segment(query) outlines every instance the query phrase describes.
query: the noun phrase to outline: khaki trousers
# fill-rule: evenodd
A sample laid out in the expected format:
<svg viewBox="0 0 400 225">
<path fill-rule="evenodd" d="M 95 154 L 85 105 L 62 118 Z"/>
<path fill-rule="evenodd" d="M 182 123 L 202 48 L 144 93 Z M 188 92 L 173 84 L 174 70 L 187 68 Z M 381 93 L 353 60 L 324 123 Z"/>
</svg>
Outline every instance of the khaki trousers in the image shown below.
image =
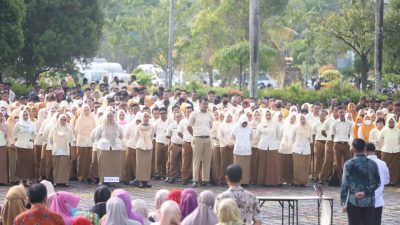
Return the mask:
<svg viewBox="0 0 400 225">
<path fill-rule="evenodd" d="M 169 153 L 169 157 L 170 165 L 169 170 L 170 168 L 169 176 L 174 179 L 178 179 L 180 176 L 180 172 L 182 157 L 182 145 L 178 145 L 173 143 L 170 144 Z"/>
<path fill-rule="evenodd" d="M 333 174 L 333 163 L 334 159 L 333 154 L 333 141 L 327 141 L 325 145 L 325 149 L 324 158 L 322 166 L 321 172 L 319 175 L 319 179 L 322 181 L 328 181 L 330 176 Z"/>
<path fill-rule="evenodd" d="M 78 178 L 80 181 L 85 180 L 89 178 L 90 170 L 90 166 L 92 162 L 92 148 L 88 147 L 77 147 L 77 170 Z"/>
<path fill-rule="evenodd" d="M 320 141 L 316 140 L 314 143 L 314 171 L 313 175 L 315 179 L 318 179 L 322 169 L 322 166 L 324 161 L 325 147 L 325 141 Z"/>
<path fill-rule="evenodd" d="M 251 161 L 251 172 L 250 174 L 251 178 L 251 182 L 252 184 L 256 184 L 257 183 L 258 169 L 258 152 L 259 152 L 258 148 L 254 148 L 253 146 L 252 150 Z"/>
<path fill-rule="evenodd" d="M 340 142 L 342 143 L 335 142 L 333 147 L 335 164 L 335 169 L 337 173 L 338 178 L 341 182 L 342 178 L 343 168 L 344 162 L 352 158 L 352 153 L 350 152 L 350 148 L 349 144 L 345 142 L 344 143 Z"/>
<path fill-rule="evenodd" d="M 210 180 L 210 168 L 212 153 L 212 148 L 211 139 L 209 138 L 194 137 L 192 145 L 193 151 L 193 181 L 198 182 L 199 180 L 200 165 L 202 162 L 202 181 L 207 182 L 211 181 Z"/>
<path fill-rule="evenodd" d="M 42 145 L 41 158 L 39 170 L 39 175 L 40 177 L 38 178 L 46 179 L 46 158 L 45 151 L 46 153 L 47 144 L 43 144 L 45 145 Z"/>
<path fill-rule="evenodd" d="M 390 179 L 390 183 L 393 184 L 398 184 L 400 181 L 400 153 L 391 153 L 381 152 L 381 155 L 382 159 L 387 165 L 389 169 Z"/>
<path fill-rule="evenodd" d="M 151 176 L 155 176 L 156 175 L 155 172 L 156 171 L 155 164 L 155 155 L 156 157 L 155 150 L 155 146 L 156 144 L 155 139 L 153 139 L 152 144 L 153 148 L 151 149 L 152 153 L 151 171 Z"/>
<path fill-rule="evenodd" d="M 304 155 L 293 153 L 293 158 L 294 184 L 305 185 L 308 183 L 308 170 L 307 165 L 311 165 L 310 164 L 311 155 Z"/>
<path fill-rule="evenodd" d="M 7 147 L 8 157 L 8 163 L 9 177 L 9 181 L 12 182 L 17 182 L 18 180 L 18 178 L 16 176 L 16 148 L 14 147 Z"/>
<path fill-rule="evenodd" d="M 228 166 L 233 163 L 233 146 L 226 146 L 220 148 L 220 157 L 221 161 L 219 171 L 219 182 L 220 184 L 224 184 L 226 183 L 225 178 L 225 173 L 227 166 Z"/>
<path fill-rule="evenodd" d="M 127 151 L 126 149 L 125 159 L 125 163 L 122 180 L 128 182 L 126 181 L 131 181 L 136 175 L 136 149 L 135 149 L 128 147 Z"/>
<path fill-rule="evenodd" d="M 313 175 L 315 165 L 314 164 L 314 146 L 315 140 L 311 143 L 310 144 L 311 153 L 310 157 L 308 170 L 309 174 Z"/>
<path fill-rule="evenodd" d="M 165 176 L 166 174 L 166 166 L 168 155 L 168 146 L 160 143 L 156 143 L 155 151 L 156 151 L 155 161 L 156 167 L 156 172 L 155 170 L 156 175 L 161 176 Z"/>
<path fill-rule="evenodd" d="M 219 173 L 221 160 L 220 147 L 214 147 L 212 151 L 212 155 L 211 170 L 211 182 L 214 184 L 219 184 Z"/>
<path fill-rule="evenodd" d="M 185 142 L 183 143 L 182 156 L 182 179 L 185 181 L 187 181 L 190 177 L 192 173 L 192 160 L 193 154 L 192 147 L 190 142 Z"/>
<path fill-rule="evenodd" d="M 34 148 L 34 162 L 35 174 L 35 178 L 37 178 L 37 180 L 40 176 L 40 166 L 42 151 L 42 145 L 35 145 Z"/>
</svg>

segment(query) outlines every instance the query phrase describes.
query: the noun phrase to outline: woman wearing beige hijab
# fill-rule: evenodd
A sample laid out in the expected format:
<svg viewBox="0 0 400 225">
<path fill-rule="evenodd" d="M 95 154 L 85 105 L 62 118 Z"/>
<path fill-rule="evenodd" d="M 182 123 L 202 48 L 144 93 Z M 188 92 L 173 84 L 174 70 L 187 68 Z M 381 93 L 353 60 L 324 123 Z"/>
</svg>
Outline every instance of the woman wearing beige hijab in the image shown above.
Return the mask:
<svg viewBox="0 0 400 225">
<path fill-rule="evenodd" d="M 14 186 L 10 188 L 5 197 L 5 200 L 3 206 L 1 210 L 1 219 L 2 225 L 12 225 L 14 220 L 18 215 L 27 210 L 26 207 L 28 200 L 25 189 L 22 185 L 17 185 L 19 186 Z"/>
<path fill-rule="evenodd" d="M 152 148 L 153 148 L 152 139 L 154 135 L 154 126 L 149 123 L 150 119 L 150 115 L 146 112 L 143 113 L 142 123 L 137 126 L 137 131 L 136 133 L 138 141 L 136 147 L 136 179 L 139 183 L 139 188 L 147 188 L 152 186 L 147 183 L 150 179 L 151 172 Z"/>
<path fill-rule="evenodd" d="M 123 181 L 128 182 L 134 179 L 136 175 L 136 152 L 137 136 L 136 134 L 137 130 L 137 126 L 141 123 L 142 117 L 141 112 L 137 112 L 134 118 L 129 124 L 125 134 L 125 139 L 127 148 L 125 156 L 125 162 L 123 176 Z"/>
<path fill-rule="evenodd" d="M 20 113 L 20 120 L 16 124 L 13 131 L 13 137 L 15 141 L 17 161 L 16 168 L 16 175 L 20 180 L 20 182 L 25 181 L 29 184 L 30 180 L 35 177 L 34 163 L 32 159 L 33 159 L 33 141 L 36 135 L 36 127 L 34 123 L 30 119 L 28 111 L 24 110 Z"/>
<path fill-rule="evenodd" d="M 162 204 L 160 211 L 160 221 L 156 223 L 153 223 L 153 225 L 180 225 L 181 223 L 181 215 L 179 206 L 176 202 L 169 200 Z"/>
<path fill-rule="evenodd" d="M 40 176 L 39 170 L 40 168 L 40 164 L 42 152 L 42 145 L 43 143 L 40 135 L 36 135 L 36 136 L 34 140 L 34 156 L 35 174 L 35 178 L 39 178 Z M 37 134 L 39 134 L 40 129 L 47 116 L 47 112 L 48 113 L 46 108 L 43 108 L 39 110 L 37 119 L 35 122 L 35 123 Z"/>
<path fill-rule="evenodd" d="M 217 225 L 246 225 L 241 219 L 240 215 L 240 211 L 236 203 L 233 199 L 229 198 L 225 198 L 227 199 L 222 200 L 217 209 L 217 215 L 218 221 Z"/>
<path fill-rule="evenodd" d="M 9 182 L 14 183 L 18 183 L 18 180 L 16 176 L 16 159 L 15 142 L 13 139 L 13 130 L 15 126 L 15 125 L 19 120 L 20 109 L 15 109 L 11 112 L 11 116 L 8 118 L 6 123 L 7 127 L 7 133 L 8 143 L 7 147 L 8 161 L 8 168 Z"/>
<path fill-rule="evenodd" d="M 250 123 L 249 121 L 249 126 L 250 126 L 252 130 L 251 147 L 252 145 L 251 164 L 251 173 L 250 171 L 251 177 L 251 181 L 252 185 L 257 183 L 258 169 L 258 148 L 259 137 L 257 137 L 256 133 L 258 125 L 261 123 L 261 112 L 260 110 L 256 110 L 252 113 L 247 113 Z"/>
<path fill-rule="evenodd" d="M 295 112 L 290 112 L 288 117 L 285 120 L 281 130 L 282 136 L 281 141 L 278 152 L 279 152 L 280 157 L 280 161 L 282 176 L 282 182 L 286 183 L 287 184 L 293 184 L 293 155 L 292 157 L 293 151 L 292 153 L 293 145 L 293 136 L 294 130 L 297 124 L 296 123 L 297 113 Z"/>
<path fill-rule="evenodd" d="M 0 113 L 0 185 L 8 183 L 8 172 L 7 153 L 7 127 L 4 115 L 1 111 Z"/>
<path fill-rule="evenodd" d="M 60 185 L 67 184 L 69 179 L 70 165 L 70 143 L 72 139 L 72 134 L 70 128 L 68 127 L 66 115 L 65 114 L 61 114 L 58 119 L 57 125 L 53 128 L 50 134 L 50 142 L 52 146 L 53 168 L 53 176 L 55 185 Z"/>
<path fill-rule="evenodd" d="M 298 125 L 294 128 L 293 139 L 294 143 L 293 144 L 293 161 L 294 181 L 294 185 L 301 186 L 305 186 L 308 182 L 308 166 L 310 162 L 311 158 L 311 149 L 310 145 L 312 136 L 312 128 L 308 123 L 304 114 L 300 114 L 298 118 Z"/>
<path fill-rule="evenodd" d="M 108 109 L 105 114 L 105 118 L 102 125 L 96 130 L 95 139 L 97 143 L 98 162 L 99 174 L 100 183 L 104 183 L 104 177 L 119 178 L 114 181 L 120 180 L 122 173 L 122 166 L 120 166 L 123 159 L 123 152 L 122 150 L 123 146 L 122 142 L 123 136 L 123 132 L 122 130 L 115 121 L 114 110 Z"/>
<path fill-rule="evenodd" d="M 77 139 L 76 143 L 78 152 L 77 161 L 77 168 L 78 178 L 81 182 L 89 179 L 89 173 L 92 156 L 92 144 L 90 140 L 90 135 L 92 131 L 96 126 L 95 118 L 92 114 L 90 106 L 86 104 L 81 107 L 82 111 L 79 116 L 75 124 L 75 132 Z"/>
</svg>

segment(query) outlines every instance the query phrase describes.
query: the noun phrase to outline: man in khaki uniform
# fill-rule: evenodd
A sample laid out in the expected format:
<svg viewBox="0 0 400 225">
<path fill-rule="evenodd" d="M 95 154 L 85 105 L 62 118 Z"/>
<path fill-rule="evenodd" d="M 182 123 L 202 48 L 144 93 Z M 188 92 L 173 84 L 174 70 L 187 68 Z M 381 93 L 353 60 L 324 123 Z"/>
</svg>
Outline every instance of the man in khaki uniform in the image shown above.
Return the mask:
<svg viewBox="0 0 400 225">
<path fill-rule="evenodd" d="M 205 97 L 200 100 L 200 111 L 196 111 L 191 114 L 189 118 L 188 127 L 187 127 L 189 132 L 193 137 L 192 147 L 193 149 L 193 187 L 197 187 L 199 184 L 199 175 L 200 165 L 202 162 L 202 185 L 207 186 L 211 186 L 210 182 L 210 169 L 212 152 L 212 148 L 210 135 L 212 124 L 213 119 L 212 115 L 208 110 L 208 101 Z"/>
</svg>

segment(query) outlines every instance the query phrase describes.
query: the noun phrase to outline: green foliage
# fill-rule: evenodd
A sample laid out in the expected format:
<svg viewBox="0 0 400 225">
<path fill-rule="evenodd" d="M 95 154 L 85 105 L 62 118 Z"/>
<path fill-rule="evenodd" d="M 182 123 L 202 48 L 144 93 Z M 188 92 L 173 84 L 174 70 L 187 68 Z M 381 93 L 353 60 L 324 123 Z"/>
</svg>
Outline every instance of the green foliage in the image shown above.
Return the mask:
<svg viewBox="0 0 400 225">
<path fill-rule="evenodd" d="M 400 74 L 400 37 L 399 33 L 400 27 L 400 0 L 391 0 L 387 9 L 385 7 L 384 30 L 383 55 L 383 68 L 384 72 L 389 73 L 393 73 Z"/>
<path fill-rule="evenodd" d="M 151 85 L 152 78 L 151 74 L 147 73 L 141 69 L 137 69 L 133 71 L 133 75 L 135 75 L 137 80 L 138 84 L 145 86 L 147 86 Z"/>
<path fill-rule="evenodd" d="M 382 87 L 384 88 L 386 88 L 390 85 L 388 84 L 396 85 L 400 84 L 400 74 L 394 74 L 388 73 L 390 74 L 384 74 L 382 77 Z"/>
<path fill-rule="evenodd" d="M 325 70 L 321 75 L 325 80 L 329 82 L 330 81 L 339 80 L 341 77 L 341 73 L 339 71 L 332 69 L 328 70 Z"/>
<path fill-rule="evenodd" d="M 33 90 L 32 85 L 28 84 L 24 84 L 18 81 L 12 81 L 11 84 L 12 90 L 14 91 L 17 96 L 26 96 Z"/>
<path fill-rule="evenodd" d="M 9 66 L 12 62 L 16 60 L 19 50 L 23 47 L 24 41 L 23 28 L 23 24 L 25 13 L 25 9 L 23 0 L 1 0 L 0 3 L 0 75 L 5 72 L 5 68 Z"/>
<path fill-rule="evenodd" d="M 75 58 L 83 60 L 93 57 L 96 53 L 101 35 L 101 29 L 103 22 L 103 17 L 100 9 L 97 0 L 86 0 L 88 1 L 72 0 L 67 1 L 59 0 L 53 0 L 33 1 L 25 0 L 26 12 L 26 16 L 24 24 L 24 31 L 25 41 L 24 48 L 20 51 L 18 64 L 15 66 L 15 70 L 22 74 L 27 81 L 31 82 L 35 82 L 39 74 L 46 71 L 72 71 L 72 63 Z"/>
</svg>

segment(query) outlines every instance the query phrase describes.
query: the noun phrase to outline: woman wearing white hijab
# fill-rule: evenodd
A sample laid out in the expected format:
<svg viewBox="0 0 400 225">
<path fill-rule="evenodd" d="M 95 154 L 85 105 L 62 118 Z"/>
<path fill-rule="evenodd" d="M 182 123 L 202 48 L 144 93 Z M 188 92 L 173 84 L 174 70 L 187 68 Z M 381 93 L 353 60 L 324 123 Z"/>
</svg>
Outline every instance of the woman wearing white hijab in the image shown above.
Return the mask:
<svg viewBox="0 0 400 225">
<path fill-rule="evenodd" d="M 257 183 L 258 169 L 258 146 L 259 138 L 256 134 L 257 128 L 258 126 L 261 122 L 261 111 L 258 109 L 253 112 L 252 117 L 253 117 L 251 121 L 250 118 L 249 119 L 249 126 L 251 127 L 253 136 L 252 134 L 251 144 L 252 148 L 251 165 L 251 181 L 252 185 Z M 249 117 L 249 114 L 247 114 L 248 116 Z"/>
<path fill-rule="evenodd" d="M 198 207 L 182 221 L 181 225 L 214 225 L 218 222 L 217 217 L 213 210 L 216 196 L 215 195 L 212 191 L 207 190 L 202 192 L 201 192 L 198 199 Z"/>
<path fill-rule="evenodd" d="M 4 184 L 8 182 L 8 172 L 7 153 L 7 127 L 5 118 L 3 113 L 1 111 L 0 113 L 0 184 Z"/>
<path fill-rule="evenodd" d="M 297 113 L 293 112 L 289 114 L 289 115 L 286 119 L 281 129 L 282 136 L 281 141 L 278 152 L 279 152 L 280 158 L 280 162 L 282 174 L 282 181 L 287 184 L 293 184 L 293 158 L 292 154 L 293 154 L 292 150 L 293 144 L 293 136 L 294 130 L 296 126 L 296 121 Z"/>
<path fill-rule="evenodd" d="M 33 159 L 33 141 L 36 135 L 36 127 L 34 123 L 30 119 L 28 111 L 23 110 L 20 115 L 20 120 L 16 124 L 13 131 L 13 137 L 15 141 L 17 161 L 16 172 L 17 177 L 20 179 L 20 182 L 25 181 L 31 179 L 35 177 L 34 163 L 32 159 Z"/>
<path fill-rule="evenodd" d="M 233 129 L 232 134 L 235 140 L 235 143 L 233 151 L 234 159 L 234 163 L 239 165 L 242 168 L 243 174 L 241 182 L 242 184 L 246 185 L 250 184 L 250 178 L 251 156 L 252 152 L 251 149 L 251 142 L 252 130 L 249 124 L 247 115 L 242 114 L 239 120 Z"/>
<path fill-rule="evenodd" d="M 53 177 L 55 185 L 63 185 L 67 184 L 69 179 L 70 165 L 70 143 L 72 139 L 72 134 L 70 128 L 68 127 L 66 115 L 65 114 L 61 114 L 58 119 L 57 124 L 50 133 L 50 142 L 52 146 Z"/>
<path fill-rule="evenodd" d="M 137 199 L 132 201 L 132 211 L 133 211 L 141 215 L 143 219 L 144 224 L 142 225 L 150 225 L 150 222 L 148 218 L 148 205 L 144 200 L 140 199 Z"/>
<path fill-rule="evenodd" d="M 90 140 L 92 144 L 92 157 L 89 172 L 90 177 L 95 179 L 96 181 L 94 182 L 98 183 L 99 178 L 98 169 L 98 159 L 97 142 L 95 138 L 96 133 L 99 128 L 103 123 L 104 121 L 104 117 L 103 112 L 102 110 L 98 110 L 96 114 L 95 120 L 96 122 L 96 128 L 92 130 L 90 137 Z"/>
<path fill-rule="evenodd" d="M 104 183 L 104 177 L 117 177 L 119 181 L 122 174 L 122 166 L 116 166 L 120 165 L 123 159 L 122 150 L 123 144 L 122 146 L 123 132 L 122 130 L 115 121 L 114 114 L 113 110 L 109 110 L 105 115 L 106 116 L 103 123 L 96 132 L 95 139 L 97 142 L 98 158 L 98 162 L 100 183 Z"/>
<path fill-rule="evenodd" d="M 42 154 L 43 142 L 40 135 L 36 135 L 35 139 L 34 140 L 34 157 L 35 173 L 35 177 L 38 178 L 40 177 L 40 173 L 39 173 L 41 157 Z M 36 130 L 38 134 L 43 123 L 47 117 L 48 111 L 46 108 L 41 108 L 38 113 L 38 117 L 36 121 L 35 122 Z"/>
<path fill-rule="evenodd" d="M 143 117 L 141 112 L 137 112 L 133 119 L 129 124 L 125 134 L 125 140 L 127 148 L 125 156 L 125 162 L 123 176 L 123 181 L 127 182 L 131 181 L 135 178 L 136 174 L 136 145 L 138 140 L 137 139 L 138 136 L 136 134 L 137 130 L 137 126 L 141 123 L 142 117 Z"/>
<path fill-rule="evenodd" d="M 298 123 L 294 129 L 293 138 L 294 143 L 293 144 L 293 161 L 294 181 L 294 185 L 299 186 L 305 186 L 308 182 L 308 166 L 310 162 L 311 156 L 311 149 L 310 145 L 312 136 L 312 128 L 308 123 L 305 115 L 300 114 L 298 118 Z"/>
<path fill-rule="evenodd" d="M 91 132 L 95 129 L 96 125 L 95 119 L 92 113 L 89 105 L 85 104 L 81 107 L 81 112 L 79 116 L 76 121 L 74 129 L 76 134 L 77 141 L 76 142 L 78 152 L 77 163 L 77 167 L 78 179 L 81 181 L 88 180 L 89 178 L 90 167 L 92 156 L 92 144 L 90 140 L 90 136 Z"/>
<path fill-rule="evenodd" d="M 259 149 L 258 160 L 258 171 L 257 184 L 273 186 L 281 185 L 281 174 L 279 162 L 278 145 L 277 140 L 280 133 L 278 125 L 272 119 L 272 115 L 270 111 L 266 110 L 264 117 L 262 121 L 259 125 L 257 129 L 256 134 L 259 138 L 258 149 Z"/>
<path fill-rule="evenodd" d="M 148 188 L 152 186 L 147 183 L 150 179 L 151 174 L 151 170 L 152 152 L 153 144 L 152 140 L 154 136 L 154 126 L 150 124 L 150 116 L 146 111 L 142 114 L 143 116 L 142 121 L 137 127 L 137 131 L 136 133 L 138 141 L 136 147 L 136 179 L 139 183 L 139 188 Z"/>
<path fill-rule="evenodd" d="M 234 128 L 233 118 L 233 114 L 229 111 L 225 113 L 225 117 L 223 122 L 219 125 L 218 131 L 218 135 L 220 146 L 220 160 L 219 179 L 219 183 L 221 184 L 225 184 L 225 171 L 227 166 L 233 163 L 233 150 L 235 142 L 232 136 L 233 126 Z"/>
<path fill-rule="evenodd" d="M 107 202 L 106 209 L 107 213 L 105 216 L 104 222 L 101 224 L 106 225 L 139 225 L 141 224 L 137 222 L 129 219 L 126 210 L 124 203 L 119 197 L 111 197 Z"/>
</svg>

